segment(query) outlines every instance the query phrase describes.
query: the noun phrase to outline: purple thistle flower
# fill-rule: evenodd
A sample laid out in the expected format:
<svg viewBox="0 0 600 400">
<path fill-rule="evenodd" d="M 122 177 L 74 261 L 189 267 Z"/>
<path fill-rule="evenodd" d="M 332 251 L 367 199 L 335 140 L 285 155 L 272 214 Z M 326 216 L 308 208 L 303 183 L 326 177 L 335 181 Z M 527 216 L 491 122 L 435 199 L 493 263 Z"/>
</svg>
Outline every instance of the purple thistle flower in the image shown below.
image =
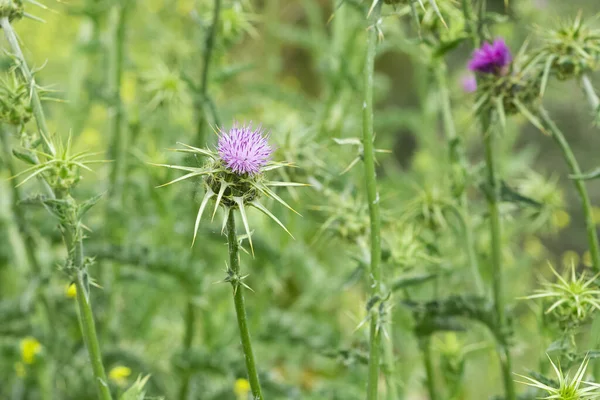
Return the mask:
<svg viewBox="0 0 600 400">
<path fill-rule="evenodd" d="M 251 125 L 244 125 L 240 127 L 236 124 L 227 132 L 221 131 L 218 142 L 218 152 L 221 159 L 226 166 L 235 173 L 240 175 L 244 174 L 253 175 L 259 173 L 261 168 L 267 163 L 273 150 L 269 144 L 260 127 L 254 130 Z"/>
<path fill-rule="evenodd" d="M 461 80 L 461 84 L 464 92 L 469 93 L 475 92 L 477 89 L 477 83 L 476 78 L 472 74 L 468 74 L 468 75 L 463 76 Z"/>
<path fill-rule="evenodd" d="M 503 39 L 498 38 L 492 44 L 488 43 L 484 43 L 481 48 L 475 50 L 468 66 L 471 71 L 499 75 L 506 73 L 506 68 L 512 61 L 510 50 Z"/>
</svg>

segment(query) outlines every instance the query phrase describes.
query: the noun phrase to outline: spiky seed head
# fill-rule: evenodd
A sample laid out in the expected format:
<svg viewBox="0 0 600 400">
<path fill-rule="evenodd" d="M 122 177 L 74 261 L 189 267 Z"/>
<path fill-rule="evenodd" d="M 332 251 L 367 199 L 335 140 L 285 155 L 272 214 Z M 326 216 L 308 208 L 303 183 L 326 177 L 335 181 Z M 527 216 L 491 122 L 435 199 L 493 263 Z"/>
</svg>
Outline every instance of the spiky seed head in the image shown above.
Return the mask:
<svg viewBox="0 0 600 400">
<path fill-rule="evenodd" d="M 239 126 L 236 124 L 227 132 L 221 131 L 219 136 L 218 145 L 218 152 L 222 162 L 233 173 L 244 176 L 252 176 L 258 174 L 263 166 L 268 162 L 272 153 L 272 149 L 268 142 L 267 138 L 260 127 L 253 129 L 251 125 L 245 125 Z"/>
<path fill-rule="evenodd" d="M 24 14 L 23 4 L 23 0 L 0 0 L 0 18 L 7 18 L 11 21 L 22 18 Z"/>
<path fill-rule="evenodd" d="M 565 80 L 579 77 L 583 74 L 597 69 L 600 61 L 600 31 L 597 29 L 593 29 L 586 24 L 580 16 L 571 21 L 566 23 L 562 23 L 558 28 L 542 32 L 544 39 L 544 43 L 537 52 L 531 56 L 539 62 L 542 67 L 550 72 L 560 80 Z"/>
<path fill-rule="evenodd" d="M 510 50 L 502 38 L 498 38 L 492 43 L 485 42 L 481 48 L 475 50 L 468 66 L 471 71 L 485 74 L 504 75 L 508 72 L 508 69 L 512 60 L 512 56 Z"/>
<path fill-rule="evenodd" d="M 17 76 L 14 70 L 0 81 L 0 121 L 12 125 L 21 126 L 28 122 L 32 116 L 32 109 L 30 100 L 28 87 L 26 83 L 21 81 Z"/>
</svg>

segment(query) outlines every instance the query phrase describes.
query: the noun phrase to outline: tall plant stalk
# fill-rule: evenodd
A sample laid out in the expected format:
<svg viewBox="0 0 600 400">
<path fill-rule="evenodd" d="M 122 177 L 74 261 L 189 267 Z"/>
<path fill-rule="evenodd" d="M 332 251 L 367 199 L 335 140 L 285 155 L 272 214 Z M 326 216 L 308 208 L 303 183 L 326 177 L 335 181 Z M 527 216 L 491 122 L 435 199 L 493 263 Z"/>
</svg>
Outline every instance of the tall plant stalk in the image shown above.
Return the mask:
<svg viewBox="0 0 600 400">
<path fill-rule="evenodd" d="M 586 186 L 584 181 L 580 179 L 574 179 L 573 181 L 580 198 L 584 215 L 589 248 L 593 266 L 596 271 L 600 271 L 600 249 L 595 225 L 593 216 L 593 212 Z M 581 175 L 581 170 L 577 161 L 566 139 L 561 131 L 550 117 L 544 107 L 540 107 L 539 112 L 541 119 L 550 132 L 553 138 L 560 148 L 562 152 L 571 174 L 575 176 Z"/>
<path fill-rule="evenodd" d="M 202 71 L 201 79 L 198 96 L 196 100 L 197 125 L 196 142 L 200 146 L 205 144 L 205 136 L 206 118 L 205 109 L 210 108 L 212 112 L 215 124 L 220 125 L 212 100 L 208 95 L 208 86 L 211 63 L 219 22 L 221 6 L 221 0 L 214 0 L 212 21 L 206 35 L 204 50 L 203 54 Z"/>
<path fill-rule="evenodd" d="M 70 219 L 66 222 L 61 222 L 63 235 L 67 248 L 72 266 L 78 270 L 75 281 L 77 289 L 77 300 L 81 325 L 82 335 L 89 354 L 98 395 L 100 400 L 112 400 L 103 364 L 97 335 L 95 330 L 93 314 L 90 303 L 87 272 L 85 268 L 81 228 L 76 221 Z M 49 154 L 53 156 L 57 153 L 49 137 L 44 112 L 33 76 L 26 62 L 12 26 L 7 18 L 0 18 L 0 23 L 13 53 L 17 58 L 20 70 L 30 88 L 32 110 L 38 127 L 44 149 Z M 52 199 L 63 201 L 72 206 L 73 202 L 68 192 L 53 191 L 47 183 L 44 187 L 48 189 L 48 196 Z M 78 214 L 71 209 L 69 215 Z"/>
<path fill-rule="evenodd" d="M 426 385 L 430 400 L 438 400 L 438 396 L 435 381 L 435 374 L 432 357 L 431 350 L 431 337 L 430 336 L 420 339 L 420 345 L 423 355 L 426 373 Z"/>
<path fill-rule="evenodd" d="M 498 147 L 496 143 L 496 134 L 492 131 L 489 116 L 482 116 L 481 120 L 484 137 L 485 155 L 489 192 L 487 196 L 490 224 L 491 248 L 492 287 L 494 306 L 496 317 L 496 323 L 501 332 L 505 332 L 507 325 L 504 300 L 504 280 L 502 268 L 502 248 L 501 244 L 502 228 L 499 209 L 500 201 L 500 182 L 497 167 L 497 158 L 496 151 Z M 502 372 L 505 391 L 505 399 L 510 400 L 516 400 L 512 371 L 512 360 L 508 343 L 503 339 L 498 342 L 499 350 L 499 355 Z"/>
<path fill-rule="evenodd" d="M 457 135 L 451 108 L 450 95 L 448 88 L 446 76 L 446 65 L 442 62 L 435 70 L 439 90 L 442 109 L 442 117 L 444 129 L 449 148 L 449 155 L 450 161 L 454 167 L 453 170 L 458 169 L 464 175 L 467 168 L 468 162 L 463 148 L 460 139 Z M 458 198 L 458 204 L 463 221 L 464 239 L 465 250 L 467 254 L 474 284 L 476 290 L 479 295 L 484 295 L 485 291 L 483 280 L 480 273 L 475 247 L 473 231 L 470 219 L 469 204 L 466 190 L 462 190 Z M 462 185 L 465 183 L 458 181 L 454 185 Z"/>
<path fill-rule="evenodd" d="M 108 72 L 107 83 L 109 95 L 111 141 L 109 151 L 109 156 L 114 161 L 110 172 L 109 205 L 113 203 L 119 203 L 122 199 L 122 193 L 124 185 L 128 139 L 127 130 L 123 129 L 123 121 L 124 111 L 120 92 L 123 72 L 124 48 L 127 18 L 127 4 L 116 3 L 111 10 L 109 18 L 109 25 L 112 29 L 108 47 Z"/>
<path fill-rule="evenodd" d="M 363 136 L 365 179 L 370 219 L 370 265 L 369 274 L 372 281 L 368 283 L 371 288 L 371 299 L 382 298 L 382 289 L 380 261 L 381 257 L 381 234 L 380 201 L 377 186 L 374 146 L 373 111 L 373 88 L 374 66 L 378 36 L 376 26 L 380 17 L 383 1 L 378 1 L 372 10 L 368 20 L 367 45 L 364 70 L 363 93 Z M 374 400 L 378 398 L 378 389 L 380 354 L 381 335 L 379 310 L 373 305 L 374 310 L 369 310 L 370 316 L 369 349 L 368 376 L 367 399 Z"/>
<path fill-rule="evenodd" d="M 227 233 L 230 265 L 229 266 L 231 271 L 230 280 L 233 290 L 234 301 L 241 341 L 243 351 L 253 399 L 258 400 L 263 400 L 263 397 L 251 342 L 246 312 L 245 301 L 243 293 L 244 287 L 241 282 L 242 277 L 240 273 L 239 245 L 236 232 L 234 209 L 229 210 L 227 222 Z"/>
<path fill-rule="evenodd" d="M 186 353 L 190 351 L 192 347 L 193 339 L 195 332 L 195 306 L 193 303 L 191 294 L 188 294 L 187 298 L 184 323 L 185 327 L 183 342 L 183 349 Z M 179 400 L 184 400 L 188 399 L 189 395 L 190 380 L 192 375 L 191 370 L 183 371 L 181 384 L 178 396 Z"/>
</svg>

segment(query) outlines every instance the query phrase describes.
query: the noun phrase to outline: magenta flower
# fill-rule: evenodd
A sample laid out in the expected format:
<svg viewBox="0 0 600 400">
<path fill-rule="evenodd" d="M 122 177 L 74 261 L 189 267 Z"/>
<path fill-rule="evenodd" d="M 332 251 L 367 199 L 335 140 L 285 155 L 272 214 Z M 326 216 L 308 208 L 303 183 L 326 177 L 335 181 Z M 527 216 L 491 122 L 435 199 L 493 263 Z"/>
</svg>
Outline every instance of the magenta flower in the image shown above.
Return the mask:
<svg viewBox="0 0 600 400">
<path fill-rule="evenodd" d="M 218 153 L 225 166 L 235 173 L 240 175 L 244 174 L 253 175 L 259 173 L 261 168 L 268 162 L 273 150 L 269 144 L 267 139 L 260 127 L 253 130 L 250 124 L 239 127 L 235 125 L 227 132 L 221 131 L 218 142 Z"/>
<path fill-rule="evenodd" d="M 504 40 L 499 38 L 494 41 L 493 44 L 488 43 L 484 43 L 482 47 L 475 50 L 468 66 L 469 70 L 476 72 L 500 75 L 505 74 L 507 67 L 512 62 L 512 57 L 509 49 Z"/>
<path fill-rule="evenodd" d="M 468 74 L 468 75 L 463 76 L 461 80 L 461 84 L 464 92 L 469 93 L 475 92 L 477 89 L 477 83 L 476 78 L 472 74 Z"/>
</svg>

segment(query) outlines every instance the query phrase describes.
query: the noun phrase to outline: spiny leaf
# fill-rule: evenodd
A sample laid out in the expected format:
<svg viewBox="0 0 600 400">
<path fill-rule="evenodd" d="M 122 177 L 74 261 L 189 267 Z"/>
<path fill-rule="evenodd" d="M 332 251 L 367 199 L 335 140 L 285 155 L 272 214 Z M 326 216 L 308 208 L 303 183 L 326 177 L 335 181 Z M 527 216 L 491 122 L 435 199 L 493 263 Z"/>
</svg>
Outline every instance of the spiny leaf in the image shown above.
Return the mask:
<svg viewBox="0 0 600 400">
<path fill-rule="evenodd" d="M 206 190 L 206 191 L 205 195 L 201 203 L 196 219 L 194 229 L 194 233 L 193 237 L 192 246 L 194 245 L 196 238 L 199 226 L 203 212 L 207 204 L 209 199 L 215 194 L 209 186 Z"/>
<path fill-rule="evenodd" d="M 242 220 L 245 230 L 246 233 L 248 237 L 248 241 L 251 249 L 252 254 L 254 257 L 254 253 L 251 235 L 248 222 L 244 204 L 243 199 L 244 198 L 238 197 L 233 197 L 233 199 L 236 203 L 238 206 Z"/>
</svg>

